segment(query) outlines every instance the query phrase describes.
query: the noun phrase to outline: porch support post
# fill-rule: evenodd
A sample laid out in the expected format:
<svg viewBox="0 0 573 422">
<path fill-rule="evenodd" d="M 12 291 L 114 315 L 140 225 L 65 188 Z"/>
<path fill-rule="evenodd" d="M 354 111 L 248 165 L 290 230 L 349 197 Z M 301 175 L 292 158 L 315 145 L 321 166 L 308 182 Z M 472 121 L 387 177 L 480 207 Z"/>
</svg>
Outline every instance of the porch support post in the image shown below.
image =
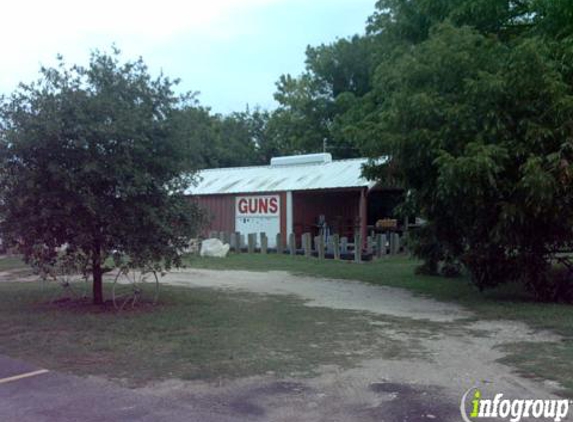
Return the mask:
<svg viewBox="0 0 573 422">
<path fill-rule="evenodd" d="M 286 214 L 285 218 L 286 222 L 286 231 L 284 239 L 285 243 L 289 241 L 288 237 L 290 233 L 294 233 L 293 222 L 293 191 L 287 191 L 285 196 L 286 202 Z"/>
<path fill-rule="evenodd" d="M 366 188 L 362 188 L 360 192 L 359 213 L 360 221 L 360 225 L 361 243 L 360 247 L 364 247 L 367 237 L 367 195 Z"/>
</svg>

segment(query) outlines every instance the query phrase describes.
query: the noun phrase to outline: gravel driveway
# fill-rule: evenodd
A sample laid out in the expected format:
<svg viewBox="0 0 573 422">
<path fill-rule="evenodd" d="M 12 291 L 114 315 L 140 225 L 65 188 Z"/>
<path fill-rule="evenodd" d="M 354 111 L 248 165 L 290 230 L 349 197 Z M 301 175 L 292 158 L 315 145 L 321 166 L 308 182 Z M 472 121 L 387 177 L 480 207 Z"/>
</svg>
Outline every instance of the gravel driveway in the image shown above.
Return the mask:
<svg viewBox="0 0 573 422">
<path fill-rule="evenodd" d="M 424 421 L 429 420 L 460 421 L 459 405 L 462 396 L 470 387 L 479 387 L 485 397 L 499 393 L 512 398 L 557 398 L 553 393 L 558 386 L 551 383 L 522 378 L 509 367 L 496 362 L 505 355 L 498 346 L 508 343 L 522 341 L 555 341 L 559 338 L 552 333 L 535 331 L 524 324 L 511 321 L 476 321 L 475 315 L 459 306 L 413 295 L 405 290 L 344 280 L 319 279 L 277 272 L 220 271 L 188 269 L 168 274 L 162 281 L 169 284 L 194 288 L 234 289 L 262 294 L 295 295 L 307 300 L 306 305 L 353 310 L 403 320 L 444 324 L 444 328 L 436 330 L 431 335 L 418 337 L 418 331 L 395 330 L 391 323 L 384 326 L 385 334 L 417 341 L 424 356 L 403 360 L 373 359 L 364 360 L 351 369 L 324 366 L 321 375 L 311 379 L 291 379 L 276 381 L 272 375 L 232 381 L 221 381 L 218 385 L 174 380 L 146 387 L 146 394 L 184 398 L 197 397 L 220 403 L 224 407 L 234 406 L 247 417 L 276 421 Z"/>
</svg>

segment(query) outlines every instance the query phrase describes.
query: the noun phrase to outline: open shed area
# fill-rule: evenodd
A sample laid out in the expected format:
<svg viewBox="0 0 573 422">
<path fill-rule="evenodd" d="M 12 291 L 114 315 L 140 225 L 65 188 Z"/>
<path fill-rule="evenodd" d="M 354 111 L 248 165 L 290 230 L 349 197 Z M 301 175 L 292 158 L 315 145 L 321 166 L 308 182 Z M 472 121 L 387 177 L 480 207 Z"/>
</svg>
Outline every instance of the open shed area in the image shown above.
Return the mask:
<svg viewBox="0 0 573 422">
<path fill-rule="evenodd" d="M 369 161 L 364 158 L 341 160 L 333 160 L 329 153 L 303 155 L 272 158 L 269 165 L 263 166 L 211 169 L 200 171 L 197 178 L 198 183 L 187 191 L 191 198 L 199 203 L 207 214 L 209 223 L 205 228 L 205 234 L 213 231 L 233 233 L 264 233 L 269 240 L 269 247 L 276 247 L 276 235 L 280 233 L 284 242 L 288 242 L 288 235 L 293 234 L 299 246 L 303 234 L 308 233 L 313 237 L 322 236 L 326 242 L 331 235 L 350 238 L 359 233 L 364 243 L 368 235 L 377 231 L 377 221 L 394 218 L 393 209 L 402 194 L 401 189 L 365 179 L 362 175 L 362 169 Z M 394 229 L 401 230 L 403 225 L 398 223 Z"/>
</svg>

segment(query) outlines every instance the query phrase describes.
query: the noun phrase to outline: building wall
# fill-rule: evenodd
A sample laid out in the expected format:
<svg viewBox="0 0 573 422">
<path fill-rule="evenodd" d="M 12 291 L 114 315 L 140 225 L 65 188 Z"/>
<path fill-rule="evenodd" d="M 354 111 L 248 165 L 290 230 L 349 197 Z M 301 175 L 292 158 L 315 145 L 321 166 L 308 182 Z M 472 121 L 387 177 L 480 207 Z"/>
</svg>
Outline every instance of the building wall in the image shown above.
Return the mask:
<svg viewBox="0 0 573 422">
<path fill-rule="evenodd" d="M 297 238 L 305 232 L 309 232 L 317 235 L 318 229 L 316 226 L 319 214 L 325 215 L 326 222 L 333 232 L 339 233 L 342 236 L 353 236 L 359 216 L 360 190 L 335 190 L 333 191 L 303 191 L 293 192 L 293 228 Z"/>
<path fill-rule="evenodd" d="M 204 229 L 204 235 L 208 234 L 209 231 L 218 231 L 233 232 L 235 229 L 235 195 L 206 195 L 194 197 L 197 201 L 199 205 L 207 214 L 208 225 Z"/>
<path fill-rule="evenodd" d="M 314 191 L 299 191 L 293 192 L 293 230 L 298 240 L 303 233 L 309 232 L 318 235 L 317 223 L 319 214 L 325 215 L 326 221 L 332 232 L 345 236 L 352 237 L 359 224 L 360 212 L 360 189 L 355 189 L 350 190 Z M 235 203 L 237 195 L 208 195 L 194 197 L 202 208 L 207 211 L 210 222 L 202 234 L 207 235 L 209 231 L 219 231 L 234 232 L 236 222 Z M 275 193 L 261 193 L 261 196 L 275 194 L 280 196 L 280 229 L 283 236 L 283 241 L 287 241 L 286 225 L 287 205 L 286 192 Z M 248 196 L 259 196 L 257 195 L 244 194 Z"/>
<path fill-rule="evenodd" d="M 280 230 L 283 235 L 283 241 L 287 242 L 286 224 L 287 206 L 286 192 L 273 192 L 271 193 L 249 194 L 243 194 L 237 195 L 233 194 L 225 195 L 206 195 L 193 197 L 198 203 L 201 208 L 207 213 L 208 223 L 203 231 L 203 235 L 208 235 L 209 231 L 215 231 L 234 232 L 236 229 L 236 214 L 235 205 L 237 196 L 254 196 L 279 195 L 280 199 Z"/>
</svg>

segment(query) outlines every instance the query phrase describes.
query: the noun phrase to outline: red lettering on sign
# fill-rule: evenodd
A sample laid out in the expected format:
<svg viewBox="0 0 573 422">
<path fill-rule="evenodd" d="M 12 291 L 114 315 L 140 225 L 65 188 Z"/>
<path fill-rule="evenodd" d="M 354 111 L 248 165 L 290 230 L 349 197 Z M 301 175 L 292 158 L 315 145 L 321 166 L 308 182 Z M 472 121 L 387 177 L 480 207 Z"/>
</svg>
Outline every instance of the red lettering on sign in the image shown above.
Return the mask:
<svg viewBox="0 0 573 422">
<path fill-rule="evenodd" d="M 268 198 L 260 198 L 259 200 L 258 207 L 259 205 L 259 210 L 258 210 L 260 214 L 264 214 L 268 213 Z"/>
<path fill-rule="evenodd" d="M 271 199 L 270 197 L 269 211 L 274 214 L 275 213 L 278 211 L 278 201 L 276 197 L 272 197 Z"/>
<path fill-rule="evenodd" d="M 264 196 L 255 196 L 253 197 L 241 197 L 237 198 L 236 207 L 236 212 L 240 215 L 258 215 L 262 216 L 267 215 L 276 215 L 280 212 L 279 207 L 280 202 L 278 197 Z"/>
<path fill-rule="evenodd" d="M 238 205 L 239 212 L 242 214 L 244 214 L 248 213 L 248 207 L 247 200 L 244 198 L 243 198 L 239 200 Z"/>
<path fill-rule="evenodd" d="M 257 212 L 257 199 L 255 198 L 249 198 L 249 213 L 254 214 L 258 213 Z"/>
</svg>

